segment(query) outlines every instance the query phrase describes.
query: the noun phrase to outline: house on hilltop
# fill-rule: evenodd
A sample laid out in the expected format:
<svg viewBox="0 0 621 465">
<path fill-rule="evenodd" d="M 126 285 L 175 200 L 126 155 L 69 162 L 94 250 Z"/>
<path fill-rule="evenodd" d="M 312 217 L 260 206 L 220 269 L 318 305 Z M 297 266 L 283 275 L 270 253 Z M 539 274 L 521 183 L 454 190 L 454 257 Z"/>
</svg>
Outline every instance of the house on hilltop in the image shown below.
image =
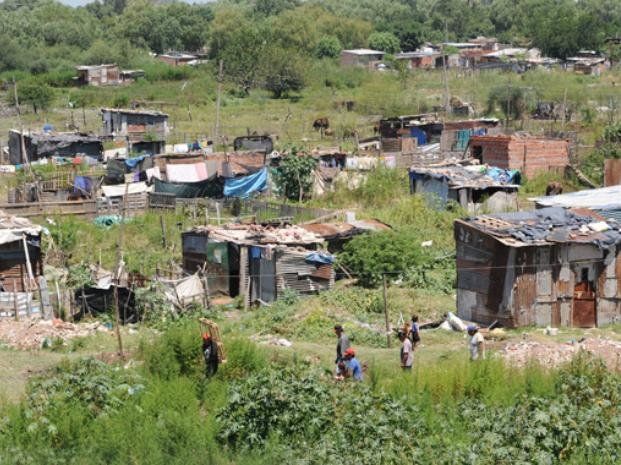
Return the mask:
<svg viewBox="0 0 621 465">
<path fill-rule="evenodd" d="M 353 49 L 349 50 L 342 50 L 340 56 L 340 62 L 341 66 L 358 66 L 373 69 L 382 62 L 385 52 L 367 49 Z"/>
</svg>

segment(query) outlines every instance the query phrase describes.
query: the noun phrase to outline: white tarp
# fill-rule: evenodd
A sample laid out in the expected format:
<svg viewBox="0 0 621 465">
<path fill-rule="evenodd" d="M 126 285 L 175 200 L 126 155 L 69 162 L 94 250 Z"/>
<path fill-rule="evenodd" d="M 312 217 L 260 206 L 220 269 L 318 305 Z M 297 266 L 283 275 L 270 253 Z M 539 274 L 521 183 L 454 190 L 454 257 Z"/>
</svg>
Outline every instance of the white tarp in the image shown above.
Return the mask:
<svg viewBox="0 0 621 465">
<path fill-rule="evenodd" d="M 130 183 L 126 185 L 122 184 L 121 185 L 103 186 L 101 187 L 104 197 L 124 197 L 126 190 L 127 185 L 127 194 L 136 194 L 146 192 L 150 192 L 153 190 L 153 186 L 147 186 L 146 182 L 138 182 L 134 183 Z"/>
<path fill-rule="evenodd" d="M 193 302 L 201 302 L 204 297 L 204 290 L 203 283 L 197 274 L 195 274 L 188 277 L 177 280 L 166 280 L 160 278 L 160 282 L 166 286 L 165 294 L 168 300 L 179 308 L 183 308 L 187 305 Z"/>
<path fill-rule="evenodd" d="M 41 226 L 31 223 L 28 219 L 19 217 L 11 216 L 0 210 L 0 245 L 17 241 L 22 239 L 24 235 L 39 235 L 42 230 Z"/>
</svg>

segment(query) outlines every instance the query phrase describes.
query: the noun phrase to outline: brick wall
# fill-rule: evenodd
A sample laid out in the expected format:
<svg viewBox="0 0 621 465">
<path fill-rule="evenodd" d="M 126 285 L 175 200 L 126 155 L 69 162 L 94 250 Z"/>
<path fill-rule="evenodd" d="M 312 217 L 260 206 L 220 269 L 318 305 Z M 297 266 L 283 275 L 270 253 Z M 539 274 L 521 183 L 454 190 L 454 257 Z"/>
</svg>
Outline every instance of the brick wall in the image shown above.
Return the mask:
<svg viewBox="0 0 621 465">
<path fill-rule="evenodd" d="M 483 136 L 471 138 L 471 145 L 473 151 L 480 146 L 482 150 L 482 163 L 506 169 L 518 169 L 527 177 L 532 177 L 539 172 L 554 169 L 562 169 L 569 164 L 569 145 L 566 140 L 554 139 L 524 138 L 512 136 Z"/>
</svg>

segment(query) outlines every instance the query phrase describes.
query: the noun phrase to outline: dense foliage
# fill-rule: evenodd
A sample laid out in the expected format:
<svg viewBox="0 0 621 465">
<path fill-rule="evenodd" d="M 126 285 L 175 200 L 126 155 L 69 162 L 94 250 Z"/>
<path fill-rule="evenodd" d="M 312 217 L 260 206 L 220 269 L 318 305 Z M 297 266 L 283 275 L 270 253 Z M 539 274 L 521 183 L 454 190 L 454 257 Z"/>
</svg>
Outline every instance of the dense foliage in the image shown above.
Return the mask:
<svg viewBox="0 0 621 465">
<path fill-rule="evenodd" d="M 123 67 L 144 67 L 149 79 L 157 67 L 147 52 L 162 53 L 170 50 L 209 51 L 214 75 L 222 59 L 226 79 L 237 84 L 245 92 L 252 88 L 267 88 L 277 97 L 300 88 L 314 58 L 336 57 L 340 49 L 370 46 L 391 53 L 412 50 L 425 41 L 463 40 L 480 35 L 494 36 L 505 42 L 533 45 L 552 56 L 564 58 L 582 48 L 605 50 L 613 56 L 621 56 L 620 51 L 604 42 L 607 37 L 615 36 L 621 27 L 621 8 L 615 0 L 522 0 L 511 2 L 504 0 L 475 1 L 457 0 L 423 1 L 340 1 L 249 0 L 200 4 L 157 2 L 150 0 L 98 0 L 83 7 L 73 8 L 52 0 L 6 1 L 0 3 L 0 42 L 4 45 L 0 58 L 0 72 L 20 70 L 34 74 L 49 85 L 68 85 L 75 65 L 118 62 Z M 283 60 L 279 53 L 290 57 L 289 61 Z"/>
<path fill-rule="evenodd" d="M 317 163 L 316 159 L 311 156 L 303 155 L 298 155 L 294 148 L 291 154 L 283 158 L 278 166 L 273 173 L 274 181 L 279 193 L 288 199 L 297 200 L 301 200 L 312 193 L 313 173 L 315 167 Z"/>
<path fill-rule="evenodd" d="M 455 408 L 448 405 L 436 405 L 439 422 L 430 421 L 421 405 L 371 390 L 368 385 L 336 386 L 314 377 L 299 377 L 287 372 L 261 373 L 233 386 L 226 407 L 219 412 L 220 437 L 236 450 L 265 447 L 272 449 L 276 443 L 281 445 L 280 455 L 311 464 L 367 464 L 407 462 L 445 464 L 536 464 L 581 463 L 585 457 L 599 456 L 597 463 L 617 463 L 621 453 L 621 441 L 618 435 L 621 419 L 617 400 L 621 393 L 621 384 L 617 376 L 608 372 L 604 366 L 585 357 L 580 357 L 558 376 L 555 391 L 551 397 L 528 395 L 518 397 L 508 406 L 486 404 L 480 401 L 475 390 Z M 310 444 L 322 445 L 309 449 Z"/>
</svg>

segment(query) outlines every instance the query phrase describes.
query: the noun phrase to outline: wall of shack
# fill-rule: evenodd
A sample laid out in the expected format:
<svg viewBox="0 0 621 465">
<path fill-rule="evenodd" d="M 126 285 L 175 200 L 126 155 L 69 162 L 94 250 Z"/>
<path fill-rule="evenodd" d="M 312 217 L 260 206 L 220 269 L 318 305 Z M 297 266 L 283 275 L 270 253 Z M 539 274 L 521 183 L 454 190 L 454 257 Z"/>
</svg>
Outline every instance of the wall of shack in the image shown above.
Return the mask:
<svg viewBox="0 0 621 465">
<path fill-rule="evenodd" d="M 572 327 L 574 288 L 584 272 L 593 283 L 596 297 L 596 325 L 601 326 L 621 320 L 621 256 L 617 249 L 607 253 L 591 244 L 572 243 L 532 247 L 511 247 L 464 223 L 458 222 L 455 226 L 455 238 L 457 246 L 457 313 L 462 318 L 484 324 L 491 324 L 494 320 L 507 327 L 534 326 Z"/>
</svg>

